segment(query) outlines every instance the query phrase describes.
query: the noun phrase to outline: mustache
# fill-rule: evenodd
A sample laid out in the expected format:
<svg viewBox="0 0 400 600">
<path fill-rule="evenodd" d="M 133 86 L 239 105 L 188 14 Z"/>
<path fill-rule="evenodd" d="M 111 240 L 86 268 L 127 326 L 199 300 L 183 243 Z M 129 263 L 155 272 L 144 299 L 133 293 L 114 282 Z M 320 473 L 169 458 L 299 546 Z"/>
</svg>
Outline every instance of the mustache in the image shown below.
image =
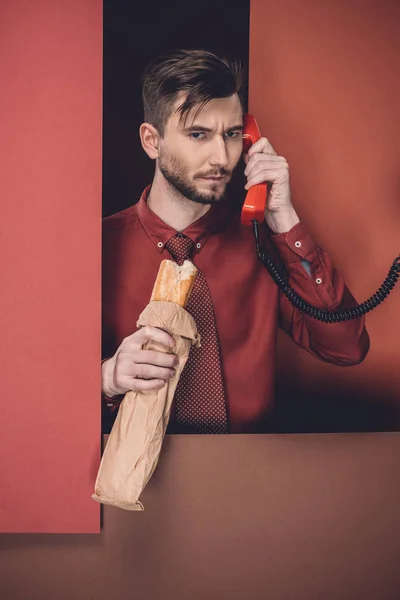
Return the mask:
<svg viewBox="0 0 400 600">
<path fill-rule="evenodd" d="M 195 178 L 219 177 L 222 176 L 229 176 L 233 173 L 232 172 L 225 169 L 226 168 L 222 168 L 217 171 L 213 171 L 208 173 L 200 173 L 195 176 Z"/>
</svg>

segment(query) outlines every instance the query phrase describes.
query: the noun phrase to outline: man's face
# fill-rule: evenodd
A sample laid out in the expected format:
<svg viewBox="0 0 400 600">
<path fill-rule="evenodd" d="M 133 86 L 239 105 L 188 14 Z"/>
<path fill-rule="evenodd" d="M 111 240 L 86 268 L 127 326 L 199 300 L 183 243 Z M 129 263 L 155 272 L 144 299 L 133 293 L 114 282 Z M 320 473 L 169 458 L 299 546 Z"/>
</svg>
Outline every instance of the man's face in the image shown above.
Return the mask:
<svg viewBox="0 0 400 600">
<path fill-rule="evenodd" d="M 190 111 L 185 122 L 179 122 L 179 113 L 174 113 L 167 123 L 164 135 L 159 144 L 158 168 L 167 181 L 187 199 L 202 204 L 213 204 L 222 200 L 234 169 L 239 161 L 243 149 L 242 134 L 243 113 L 239 97 L 235 94 L 227 98 L 214 99 L 207 103 L 195 118 L 196 107 Z M 175 110 L 185 99 L 181 95 L 174 108 Z"/>
</svg>

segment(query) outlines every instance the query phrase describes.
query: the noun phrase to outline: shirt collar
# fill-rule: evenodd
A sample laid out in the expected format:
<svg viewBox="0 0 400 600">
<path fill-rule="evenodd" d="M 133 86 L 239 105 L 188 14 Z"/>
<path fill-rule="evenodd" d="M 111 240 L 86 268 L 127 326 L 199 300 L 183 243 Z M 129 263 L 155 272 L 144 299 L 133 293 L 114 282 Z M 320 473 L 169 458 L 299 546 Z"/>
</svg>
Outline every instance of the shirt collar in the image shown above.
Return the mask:
<svg viewBox="0 0 400 600">
<path fill-rule="evenodd" d="M 179 232 L 162 221 L 148 206 L 147 198 L 151 188 L 151 183 L 144 190 L 137 205 L 138 217 L 143 227 L 157 249 L 162 252 L 166 243 Z M 208 212 L 181 232 L 183 234 L 191 239 L 195 243 L 196 253 L 200 252 L 213 232 L 219 229 L 229 213 L 228 208 L 224 205 L 212 205 Z"/>
</svg>

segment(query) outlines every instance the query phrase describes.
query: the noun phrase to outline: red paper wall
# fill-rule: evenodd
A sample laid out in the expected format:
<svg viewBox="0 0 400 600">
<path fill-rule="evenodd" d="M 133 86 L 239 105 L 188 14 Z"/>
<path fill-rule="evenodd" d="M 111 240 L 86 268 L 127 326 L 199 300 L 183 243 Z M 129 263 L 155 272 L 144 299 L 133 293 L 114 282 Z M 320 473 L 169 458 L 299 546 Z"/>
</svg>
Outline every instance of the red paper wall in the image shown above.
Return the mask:
<svg viewBox="0 0 400 600">
<path fill-rule="evenodd" d="M 0 112 L 2 120 L 0 141 L 1 251 L 1 292 L 0 299 L 1 333 L 0 358 L 1 369 L 0 502 L 0 532 L 99 532 L 99 505 L 90 499 L 100 458 L 99 362 L 100 357 L 101 153 L 102 33 L 102 2 L 98 0 L 2 1 L 0 51 Z"/>
<path fill-rule="evenodd" d="M 277 2 L 270 0 L 251 0 L 250 23 L 250 55 L 249 110 L 257 116 L 263 134 L 269 138 L 278 153 L 286 157 L 290 166 L 293 202 L 300 215 L 307 223 L 317 241 L 328 251 L 359 303 L 371 296 L 381 285 L 395 257 L 400 254 L 400 178 L 399 155 L 400 123 L 399 113 L 400 97 L 399 58 L 400 54 L 400 6 L 398 2 Z M 281 336 L 279 364 L 283 389 L 301 403 L 300 395 L 309 402 L 313 399 L 317 408 L 328 401 L 344 414 L 356 409 L 352 402 L 357 397 L 361 414 L 371 404 L 390 407 L 392 414 L 399 414 L 400 404 L 400 282 L 384 303 L 367 316 L 367 326 L 371 339 L 371 349 L 363 365 L 347 369 L 324 364 L 299 349 L 285 336 Z"/>
</svg>

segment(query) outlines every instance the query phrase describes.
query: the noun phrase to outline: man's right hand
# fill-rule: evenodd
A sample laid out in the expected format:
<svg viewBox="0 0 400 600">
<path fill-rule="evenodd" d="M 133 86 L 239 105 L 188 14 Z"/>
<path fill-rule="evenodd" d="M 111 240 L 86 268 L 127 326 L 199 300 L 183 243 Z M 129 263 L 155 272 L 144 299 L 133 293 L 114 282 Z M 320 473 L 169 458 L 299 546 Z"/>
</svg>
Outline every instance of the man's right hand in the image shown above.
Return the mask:
<svg viewBox="0 0 400 600">
<path fill-rule="evenodd" d="M 113 357 L 102 363 L 102 393 L 109 398 L 130 391 L 143 391 L 161 389 L 169 379 L 175 375 L 175 369 L 179 361 L 176 355 L 170 352 L 162 352 L 142 349 L 144 344 L 150 340 L 165 346 L 169 351 L 175 344 L 174 338 L 166 332 L 158 328 L 150 326 L 145 326 L 123 340 Z"/>
</svg>

